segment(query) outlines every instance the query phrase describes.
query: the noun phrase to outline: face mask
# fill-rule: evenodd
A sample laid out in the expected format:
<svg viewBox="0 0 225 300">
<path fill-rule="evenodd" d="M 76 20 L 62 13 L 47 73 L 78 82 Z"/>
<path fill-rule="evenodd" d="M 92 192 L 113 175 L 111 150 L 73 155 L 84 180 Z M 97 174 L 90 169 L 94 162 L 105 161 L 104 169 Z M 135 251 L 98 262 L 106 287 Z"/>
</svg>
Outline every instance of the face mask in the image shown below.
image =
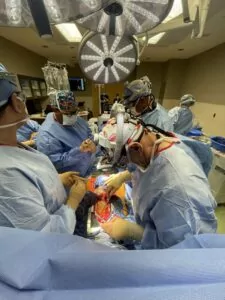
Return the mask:
<svg viewBox="0 0 225 300">
<path fill-rule="evenodd" d="M 61 125 L 67 126 L 71 126 L 75 125 L 75 124 L 77 120 L 77 115 L 67 115 L 63 114 L 63 124 Z"/>
<path fill-rule="evenodd" d="M 136 164 L 137 167 L 142 173 L 146 173 L 150 167 L 153 161 L 155 154 L 155 152 L 156 146 L 160 144 L 161 143 L 166 141 L 170 143 L 174 142 L 178 142 L 179 140 L 177 138 L 165 137 L 164 136 L 156 140 L 152 148 L 150 159 L 148 166 L 145 168 L 141 167 L 141 166 Z M 128 149 L 127 154 L 129 151 Z"/>
<path fill-rule="evenodd" d="M 24 119 L 10 124 L 4 125 L 0 125 L 0 129 L 3 129 L 15 126 L 21 123 L 26 123 L 29 119 L 29 117 L 28 117 L 24 118 Z"/>
<path fill-rule="evenodd" d="M 10 124 L 4 125 L 0 125 L 0 129 L 3 129 L 12 127 L 22 123 L 26 123 L 29 119 L 29 117 L 27 109 L 25 107 L 26 116 L 25 118 L 21 120 Z M 22 102 L 24 103 L 25 100 L 20 96 L 17 96 L 17 100 L 18 99 Z"/>
</svg>

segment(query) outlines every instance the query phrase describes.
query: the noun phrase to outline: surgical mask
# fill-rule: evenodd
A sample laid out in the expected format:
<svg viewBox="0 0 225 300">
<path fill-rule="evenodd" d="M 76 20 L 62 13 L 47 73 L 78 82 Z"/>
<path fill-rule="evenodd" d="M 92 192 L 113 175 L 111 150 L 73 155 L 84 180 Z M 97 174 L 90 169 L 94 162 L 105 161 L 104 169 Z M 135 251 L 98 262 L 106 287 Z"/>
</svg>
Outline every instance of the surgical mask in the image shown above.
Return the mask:
<svg viewBox="0 0 225 300">
<path fill-rule="evenodd" d="M 4 125 L 0 125 L 0 129 L 3 129 L 15 126 L 21 123 L 26 123 L 29 119 L 28 115 L 27 117 L 21 120 L 10 124 Z"/>
<path fill-rule="evenodd" d="M 13 123 L 4 125 L 0 125 L 0 129 L 3 129 L 12 127 L 22 123 L 26 123 L 29 119 L 29 117 L 28 112 L 26 107 L 25 106 L 26 117 L 23 119 Z M 24 99 L 21 93 L 17 96 L 17 100 L 18 98 L 21 102 L 25 103 L 25 97 Z"/>
<path fill-rule="evenodd" d="M 156 140 L 152 148 L 150 159 L 148 166 L 145 168 L 144 168 L 137 164 L 135 164 L 137 167 L 142 173 L 146 173 L 149 169 L 152 164 L 155 154 L 155 152 L 156 146 L 163 142 L 170 142 L 168 143 L 176 142 L 176 144 L 179 140 L 176 138 L 162 136 L 162 137 Z M 128 154 L 129 160 L 133 163 L 130 155 L 129 154 L 129 147 L 127 144 L 126 150 Z"/>
<path fill-rule="evenodd" d="M 69 115 L 63 114 L 63 124 L 61 125 L 67 126 L 71 126 L 75 125 L 75 124 L 77 120 L 77 115 L 73 114 L 75 115 Z"/>
</svg>

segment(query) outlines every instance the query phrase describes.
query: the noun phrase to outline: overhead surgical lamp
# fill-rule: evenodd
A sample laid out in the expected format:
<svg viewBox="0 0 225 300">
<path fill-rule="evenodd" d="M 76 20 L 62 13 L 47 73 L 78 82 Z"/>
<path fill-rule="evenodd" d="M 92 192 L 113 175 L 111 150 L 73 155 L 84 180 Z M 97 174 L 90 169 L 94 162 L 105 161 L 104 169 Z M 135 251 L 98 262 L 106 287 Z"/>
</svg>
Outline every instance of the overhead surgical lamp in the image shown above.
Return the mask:
<svg viewBox="0 0 225 300">
<path fill-rule="evenodd" d="M 139 34 L 150 30 L 162 22 L 170 11 L 173 4 L 174 0 L 119 0 L 115 1 L 111 1 L 109 5 L 97 12 L 87 16 L 78 20 L 77 23 L 86 28 L 90 30 L 108 35 L 124 35 L 129 36 Z"/>
<path fill-rule="evenodd" d="M 105 8 L 110 3 L 110 0 L 41 0 L 0 0 L 0 26 L 19 27 L 29 27 L 34 24 L 35 24 L 41 36 L 46 33 L 50 33 L 50 24 L 56 24 L 70 22 L 75 21 L 78 19 L 83 18 L 100 10 Z"/>
<path fill-rule="evenodd" d="M 97 34 L 89 32 L 82 40 L 79 52 L 79 63 L 81 68 L 83 72 L 87 77 L 95 82 L 107 84 L 108 83 L 118 82 L 124 80 L 135 68 L 138 55 L 137 40 L 133 37 L 124 37 L 109 35 L 111 36 L 106 36 L 101 34 Z"/>
</svg>

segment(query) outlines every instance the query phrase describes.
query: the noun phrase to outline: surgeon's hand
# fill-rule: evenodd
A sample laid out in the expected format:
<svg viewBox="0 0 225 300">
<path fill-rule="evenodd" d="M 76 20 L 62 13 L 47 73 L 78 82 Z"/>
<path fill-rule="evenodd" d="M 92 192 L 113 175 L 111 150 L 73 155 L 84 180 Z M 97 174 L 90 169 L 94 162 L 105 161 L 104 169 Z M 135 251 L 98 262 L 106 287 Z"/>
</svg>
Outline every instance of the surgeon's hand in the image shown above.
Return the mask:
<svg viewBox="0 0 225 300">
<path fill-rule="evenodd" d="M 35 138 L 38 134 L 38 132 L 33 132 L 30 137 L 30 140 L 36 139 Z"/>
<path fill-rule="evenodd" d="M 60 174 L 59 175 L 60 179 L 62 183 L 65 187 L 71 187 L 76 181 L 77 180 L 81 177 L 77 176 L 79 175 L 79 172 L 74 172 L 70 171 L 72 172 L 67 172 Z"/>
<path fill-rule="evenodd" d="M 21 143 L 23 144 L 23 145 L 31 147 L 35 146 L 35 141 L 33 140 L 29 140 Z"/>
<path fill-rule="evenodd" d="M 96 146 L 92 140 L 88 139 L 84 141 L 83 141 L 81 145 L 80 146 L 80 151 L 85 153 L 86 152 L 95 153 L 96 151 Z"/>
<path fill-rule="evenodd" d="M 67 201 L 67 205 L 71 207 L 72 209 L 76 210 L 83 198 L 86 192 L 87 192 L 86 181 L 81 179 L 78 179 L 72 186 L 70 190 L 69 197 Z"/>
<path fill-rule="evenodd" d="M 131 173 L 128 171 L 124 171 L 116 174 L 112 174 L 105 182 L 106 187 L 107 185 L 107 189 L 109 196 L 111 196 L 120 188 L 122 184 L 131 179 Z"/>
<path fill-rule="evenodd" d="M 106 233 L 112 238 L 118 241 L 121 240 L 130 239 L 134 240 L 141 241 L 143 235 L 144 229 L 140 226 L 135 223 L 133 223 L 118 217 L 114 217 L 111 221 L 101 224 L 101 226 Z"/>
</svg>

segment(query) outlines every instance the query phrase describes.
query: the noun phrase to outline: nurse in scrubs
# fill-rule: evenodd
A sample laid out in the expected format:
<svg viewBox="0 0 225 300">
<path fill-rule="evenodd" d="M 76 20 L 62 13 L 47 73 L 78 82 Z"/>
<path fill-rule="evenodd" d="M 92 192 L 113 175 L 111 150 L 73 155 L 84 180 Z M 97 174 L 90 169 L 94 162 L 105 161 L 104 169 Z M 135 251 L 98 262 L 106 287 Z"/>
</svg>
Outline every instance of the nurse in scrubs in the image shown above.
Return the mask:
<svg viewBox="0 0 225 300">
<path fill-rule="evenodd" d="M 73 234 L 76 222 L 75 216 L 75 212 L 86 192 L 86 183 L 73 172 L 69 172 L 59 175 L 50 161 L 48 157 L 38 152 L 31 148 L 17 142 L 17 130 L 27 122 L 28 118 L 23 97 L 19 94 L 17 86 L 11 80 L 10 74 L 6 70 L 4 66 L 0 65 L 0 179 L 0 226 L 27 229 L 49 232 L 68 233 Z M 69 190 L 67 195 L 65 191 L 65 186 Z"/>
</svg>

